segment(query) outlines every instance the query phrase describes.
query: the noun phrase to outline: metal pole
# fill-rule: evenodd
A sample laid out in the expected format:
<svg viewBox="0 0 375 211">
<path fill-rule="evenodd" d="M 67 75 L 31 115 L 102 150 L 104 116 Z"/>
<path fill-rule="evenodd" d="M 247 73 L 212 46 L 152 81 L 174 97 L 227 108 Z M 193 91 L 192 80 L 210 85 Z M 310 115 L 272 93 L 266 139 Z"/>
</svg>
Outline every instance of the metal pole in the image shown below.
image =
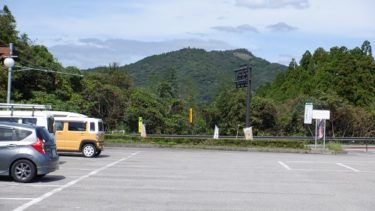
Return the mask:
<svg viewBox="0 0 375 211">
<path fill-rule="evenodd" d="M 324 119 L 324 130 L 323 143 L 323 147 L 325 150 L 326 133 L 326 119 Z"/>
<path fill-rule="evenodd" d="M 8 70 L 8 80 L 7 95 L 7 104 L 11 103 L 10 102 L 11 94 L 11 89 L 12 73 L 12 67 L 9 67 Z M 12 57 L 13 49 L 13 43 L 10 43 L 10 55 L 8 56 Z"/>
<path fill-rule="evenodd" d="M 317 132 L 318 128 L 317 130 L 318 121 L 316 118 L 315 131 L 315 150 L 317 147 Z"/>
<path fill-rule="evenodd" d="M 247 94 L 246 111 L 246 127 L 250 127 L 251 123 L 251 96 L 252 98 L 251 89 L 251 82 L 252 78 L 251 73 L 252 73 L 252 69 L 248 64 L 247 67 L 248 74 L 247 83 Z"/>
</svg>

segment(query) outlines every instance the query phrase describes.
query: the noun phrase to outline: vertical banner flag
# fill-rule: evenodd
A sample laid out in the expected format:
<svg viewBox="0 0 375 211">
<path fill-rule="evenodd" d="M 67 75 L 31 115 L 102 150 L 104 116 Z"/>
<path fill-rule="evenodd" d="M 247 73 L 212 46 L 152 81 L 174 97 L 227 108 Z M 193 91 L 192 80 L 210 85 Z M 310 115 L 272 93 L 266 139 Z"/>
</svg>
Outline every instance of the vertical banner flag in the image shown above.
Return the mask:
<svg viewBox="0 0 375 211">
<path fill-rule="evenodd" d="M 214 134 L 213 138 L 215 139 L 219 139 L 219 127 L 218 129 L 217 125 L 215 125 Z"/>
<path fill-rule="evenodd" d="M 146 128 L 145 124 L 142 124 L 141 127 L 141 137 L 146 138 L 147 137 Z"/>
<path fill-rule="evenodd" d="M 138 133 L 141 133 L 142 131 L 142 123 L 143 125 L 142 117 L 139 117 L 138 122 Z"/>
<path fill-rule="evenodd" d="M 324 135 L 325 120 L 323 119 L 319 119 L 318 122 L 318 137 L 319 139 L 323 139 Z"/>
</svg>

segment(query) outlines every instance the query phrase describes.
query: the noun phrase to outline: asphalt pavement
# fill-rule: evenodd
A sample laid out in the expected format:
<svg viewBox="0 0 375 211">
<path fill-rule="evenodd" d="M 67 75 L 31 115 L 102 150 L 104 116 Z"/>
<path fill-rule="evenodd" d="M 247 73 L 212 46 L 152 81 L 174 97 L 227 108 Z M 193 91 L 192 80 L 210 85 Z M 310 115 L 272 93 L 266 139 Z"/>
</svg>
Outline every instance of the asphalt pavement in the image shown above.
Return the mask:
<svg viewBox="0 0 375 211">
<path fill-rule="evenodd" d="M 16 183 L 6 177 L 0 177 L 0 210 L 146 210 L 285 210 L 375 210 L 375 204 L 375 153 L 351 152 L 347 154 L 337 155 L 274 153 L 230 151 L 173 149 L 149 148 L 134 148 L 114 147 L 105 149 L 100 157 L 91 159 L 83 157 L 79 154 L 64 154 L 60 156 L 60 169 L 31 183 L 25 184 Z"/>
</svg>

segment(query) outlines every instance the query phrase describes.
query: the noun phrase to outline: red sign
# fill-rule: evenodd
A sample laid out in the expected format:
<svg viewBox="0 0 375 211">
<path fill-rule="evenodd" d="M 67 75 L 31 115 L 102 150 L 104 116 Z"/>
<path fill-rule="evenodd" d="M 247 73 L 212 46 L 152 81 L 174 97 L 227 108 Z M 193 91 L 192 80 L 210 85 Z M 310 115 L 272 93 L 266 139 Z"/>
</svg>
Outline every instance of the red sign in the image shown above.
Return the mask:
<svg viewBox="0 0 375 211">
<path fill-rule="evenodd" d="M 10 54 L 10 48 L 4 47 L 0 47 L 0 57 L 8 57 Z"/>
</svg>

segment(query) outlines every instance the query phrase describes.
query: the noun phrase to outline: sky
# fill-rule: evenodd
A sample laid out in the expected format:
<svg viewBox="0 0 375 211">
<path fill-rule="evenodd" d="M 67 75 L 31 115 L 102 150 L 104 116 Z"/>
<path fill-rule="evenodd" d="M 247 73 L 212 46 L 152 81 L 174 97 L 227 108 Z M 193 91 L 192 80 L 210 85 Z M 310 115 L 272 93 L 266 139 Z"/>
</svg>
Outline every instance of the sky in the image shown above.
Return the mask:
<svg viewBox="0 0 375 211">
<path fill-rule="evenodd" d="M 100 66 L 106 66 L 115 62 L 121 65 L 132 63 L 149 56 L 177 50 L 188 47 L 193 48 L 202 48 L 208 51 L 215 50 L 227 50 L 241 48 L 246 48 L 255 55 L 269 61 L 288 65 L 293 57 L 298 61 L 306 50 L 313 52 L 317 47 L 322 47 L 327 50 L 335 46 L 345 46 L 349 48 L 360 47 L 365 39 L 375 44 L 375 1 L 371 0 L 106 0 L 65 0 L 61 1 L 41 0 L 0 0 L 0 7 L 7 5 L 15 18 L 17 23 L 17 30 L 28 35 L 34 44 L 41 44 L 47 46 L 50 52 L 65 66 L 75 66 L 81 68 L 90 68 Z"/>
</svg>

